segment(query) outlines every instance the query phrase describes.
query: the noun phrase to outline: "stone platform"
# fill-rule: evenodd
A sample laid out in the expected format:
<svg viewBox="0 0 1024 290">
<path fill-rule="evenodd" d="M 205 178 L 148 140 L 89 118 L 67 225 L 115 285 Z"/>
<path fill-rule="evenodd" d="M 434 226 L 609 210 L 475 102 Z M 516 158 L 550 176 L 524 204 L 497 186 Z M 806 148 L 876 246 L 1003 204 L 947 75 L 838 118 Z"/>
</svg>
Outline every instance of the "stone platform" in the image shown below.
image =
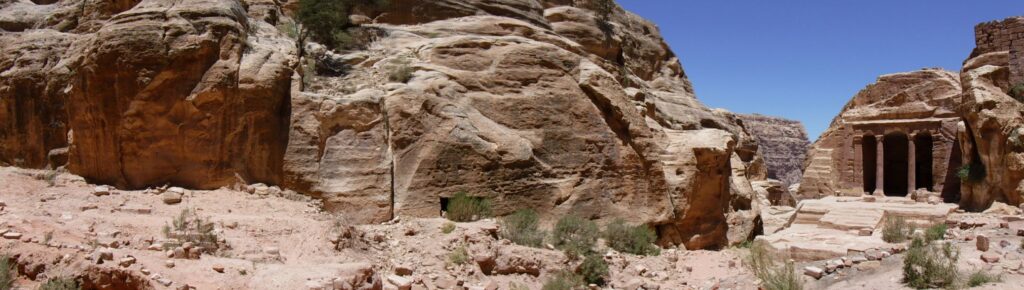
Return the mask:
<svg viewBox="0 0 1024 290">
<path fill-rule="evenodd" d="M 775 255 L 780 258 L 801 261 L 809 261 L 829 259 L 845 256 L 853 252 L 862 252 L 871 248 L 883 249 L 895 246 L 882 240 L 882 233 L 881 229 L 888 218 L 901 217 L 918 229 L 944 222 L 949 215 L 959 208 L 953 204 L 933 204 L 917 202 L 907 198 L 863 196 L 865 197 L 827 197 L 822 199 L 801 201 L 797 208 L 796 213 L 786 228 L 773 234 L 757 237 L 755 242 L 763 244 Z"/>
</svg>

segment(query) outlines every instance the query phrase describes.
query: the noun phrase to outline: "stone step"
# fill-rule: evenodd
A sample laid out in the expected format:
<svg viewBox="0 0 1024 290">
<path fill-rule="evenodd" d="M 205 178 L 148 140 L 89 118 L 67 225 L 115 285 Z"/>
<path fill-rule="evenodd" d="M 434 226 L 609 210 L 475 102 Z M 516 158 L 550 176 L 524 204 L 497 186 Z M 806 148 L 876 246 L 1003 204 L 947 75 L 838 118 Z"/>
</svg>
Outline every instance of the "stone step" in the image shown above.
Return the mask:
<svg viewBox="0 0 1024 290">
<path fill-rule="evenodd" d="M 836 208 L 829 211 L 819 219 L 821 226 L 841 230 L 852 230 L 869 229 L 874 230 L 878 227 L 885 216 L 885 211 L 881 209 L 869 209 L 847 208 Z"/>
</svg>

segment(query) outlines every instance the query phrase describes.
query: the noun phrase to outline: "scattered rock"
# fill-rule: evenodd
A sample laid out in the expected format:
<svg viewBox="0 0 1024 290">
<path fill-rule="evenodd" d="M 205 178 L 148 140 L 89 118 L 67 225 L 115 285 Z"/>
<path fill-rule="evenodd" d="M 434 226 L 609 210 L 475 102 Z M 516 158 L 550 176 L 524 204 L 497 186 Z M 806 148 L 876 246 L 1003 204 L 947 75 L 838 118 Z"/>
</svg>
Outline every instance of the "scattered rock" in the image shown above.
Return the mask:
<svg viewBox="0 0 1024 290">
<path fill-rule="evenodd" d="M 880 268 L 881 266 L 881 262 L 879 261 L 865 261 L 855 265 L 854 268 L 855 269 L 859 271 L 868 271 Z"/>
<path fill-rule="evenodd" d="M 225 269 L 223 265 L 218 264 L 214 264 L 212 267 L 212 270 L 219 273 L 224 273 Z"/>
<path fill-rule="evenodd" d="M 395 273 L 396 274 L 402 276 L 407 276 L 412 275 L 414 271 L 414 267 L 413 267 L 409 265 L 401 264 L 403 265 L 396 265 L 394 269 Z"/>
<path fill-rule="evenodd" d="M 995 263 L 999 262 L 1000 258 L 1001 258 L 999 254 L 992 252 L 986 252 L 981 255 L 981 260 L 986 262 L 989 263 Z"/>
<path fill-rule="evenodd" d="M 161 194 L 161 198 L 164 203 L 167 204 L 177 204 L 181 202 L 182 200 L 183 195 L 181 193 L 174 191 L 168 190 Z"/>
<path fill-rule="evenodd" d="M 400 290 L 411 290 L 412 284 L 412 280 L 401 276 L 395 275 L 390 275 L 385 279 L 391 284 L 395 286 Z"/>
<path fill-rule="evenodd" d="M 989 250 L 990 246 L 990 242 L 989 238 L 985 235 L 979 233 L 976 237 L 976 246 L 977 250 L 984 252 Z"/>
<path fill-rule="evenodd" d="M 166 260 L 164 266 L 167 268 L 174 268 L 175 266 L 175 262 L 171 260 Z"/>
<path fill-rule="evenodd" d="M 121 267 L 129 267 L 132 265 L 136 262 L 136 258 L 135 258 L 131 256 L 127 256 L 127 257 L 120 259 L 118 263 Z"/>
<path fill-rule="evenodd" d="M 100 185 L 102 186 L 97 186 L 93 188 L 92 194 L 95 196 L 106 196 L 111 194 L 111 188 L 107 186 L 104 186 Z"/>
<path fill-rule="evenodd" d="M 869 260 L 875 261 L 876 260 L 880 260 L 884 257 L 881 251 L 880 251 L 876 249 L 870 249 L 864 252 L 865 259 L 866 258 Z"/>
<path fill-rule="evenodd" d="M 2 235 L 4 239 L 9 239 L 16 240 L 20 239 L 23 235 L 21 233 L 15 232 L 7 232 Z"/>
<path fill-rule="evenodd" d="M 816 279 L 819 279 L 825 274 L 825 270 L 821 268 L 813 266 L 809 266 L 804 268 L 804 274 L 808 276 L 812 277 Z"/>
</svg>

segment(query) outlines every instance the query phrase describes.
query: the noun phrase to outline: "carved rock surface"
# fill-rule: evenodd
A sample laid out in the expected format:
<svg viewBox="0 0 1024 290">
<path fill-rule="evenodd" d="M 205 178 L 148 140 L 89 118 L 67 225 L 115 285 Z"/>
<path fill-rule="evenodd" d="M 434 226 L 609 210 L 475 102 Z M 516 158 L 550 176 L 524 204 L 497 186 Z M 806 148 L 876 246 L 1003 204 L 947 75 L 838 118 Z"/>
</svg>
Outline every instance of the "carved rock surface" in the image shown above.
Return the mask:
<svg viewBox="0 0 1024 290">
<path fill-rule="evenodd" d="M 921 164 L 919 168 L 928 168 L 930 184 L 925 184 L 923 176 L 917 184 L 940 193 L 948 182 L 951 190 L 958 188 L 957 180 L 951 181 L 950 166 L 955 168 L 958 158 L 952 158 L 956 137 L 956 126 L 960 119 L 957 113 L 961 89 L 958 77 L 953 73 L 937 69 L 926 69 L 918 71 L 892 74 L 880 76 L 875 83 L 868 85 L 849 101 L 827 129 L 809 150 L 797 198 L 816 198 L 836 195 L 855 196 L 876 191 L 875 172 L 877 166 L 875 150 L 865 151 L 865 147 L 878 147 L 874 140 L 890 145 L 884 147 L 882 155 L 896 158 L 883 160 L 884 179 L 898 184 L 883 183 L 886 195 L 905 195 L 909 192 L 908 165 L 909 145 L 915 136 L 930 136 L 930 155 L 921 155 L 920 160 L 928 159 L 931 166 Z M 916 140 L 924 145 L 928 141 Z M 897 140 L 890 144 L 887 140 Z"/>
</svg>

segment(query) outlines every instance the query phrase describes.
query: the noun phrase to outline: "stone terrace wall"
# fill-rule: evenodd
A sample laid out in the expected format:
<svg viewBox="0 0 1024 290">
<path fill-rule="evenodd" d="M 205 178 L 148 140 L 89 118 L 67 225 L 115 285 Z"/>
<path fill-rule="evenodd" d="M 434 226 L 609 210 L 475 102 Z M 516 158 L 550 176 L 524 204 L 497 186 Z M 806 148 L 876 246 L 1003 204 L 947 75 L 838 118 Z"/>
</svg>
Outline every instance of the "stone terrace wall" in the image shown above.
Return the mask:
<svg viewBox="0 0 1024 290">
<path fill-rule="evenodd" d="M 971 58 L 987 53 L 1005 50 L 1009 47 L 1010 67 L 1010 80 L 1012 84 L 1024 83 L 1024 17 L 1014 17 L 999 21 L 995 21 L 978 24 L 975 28 L 976 40 L 977 46 L 971 54 Z"/>
</svg>

